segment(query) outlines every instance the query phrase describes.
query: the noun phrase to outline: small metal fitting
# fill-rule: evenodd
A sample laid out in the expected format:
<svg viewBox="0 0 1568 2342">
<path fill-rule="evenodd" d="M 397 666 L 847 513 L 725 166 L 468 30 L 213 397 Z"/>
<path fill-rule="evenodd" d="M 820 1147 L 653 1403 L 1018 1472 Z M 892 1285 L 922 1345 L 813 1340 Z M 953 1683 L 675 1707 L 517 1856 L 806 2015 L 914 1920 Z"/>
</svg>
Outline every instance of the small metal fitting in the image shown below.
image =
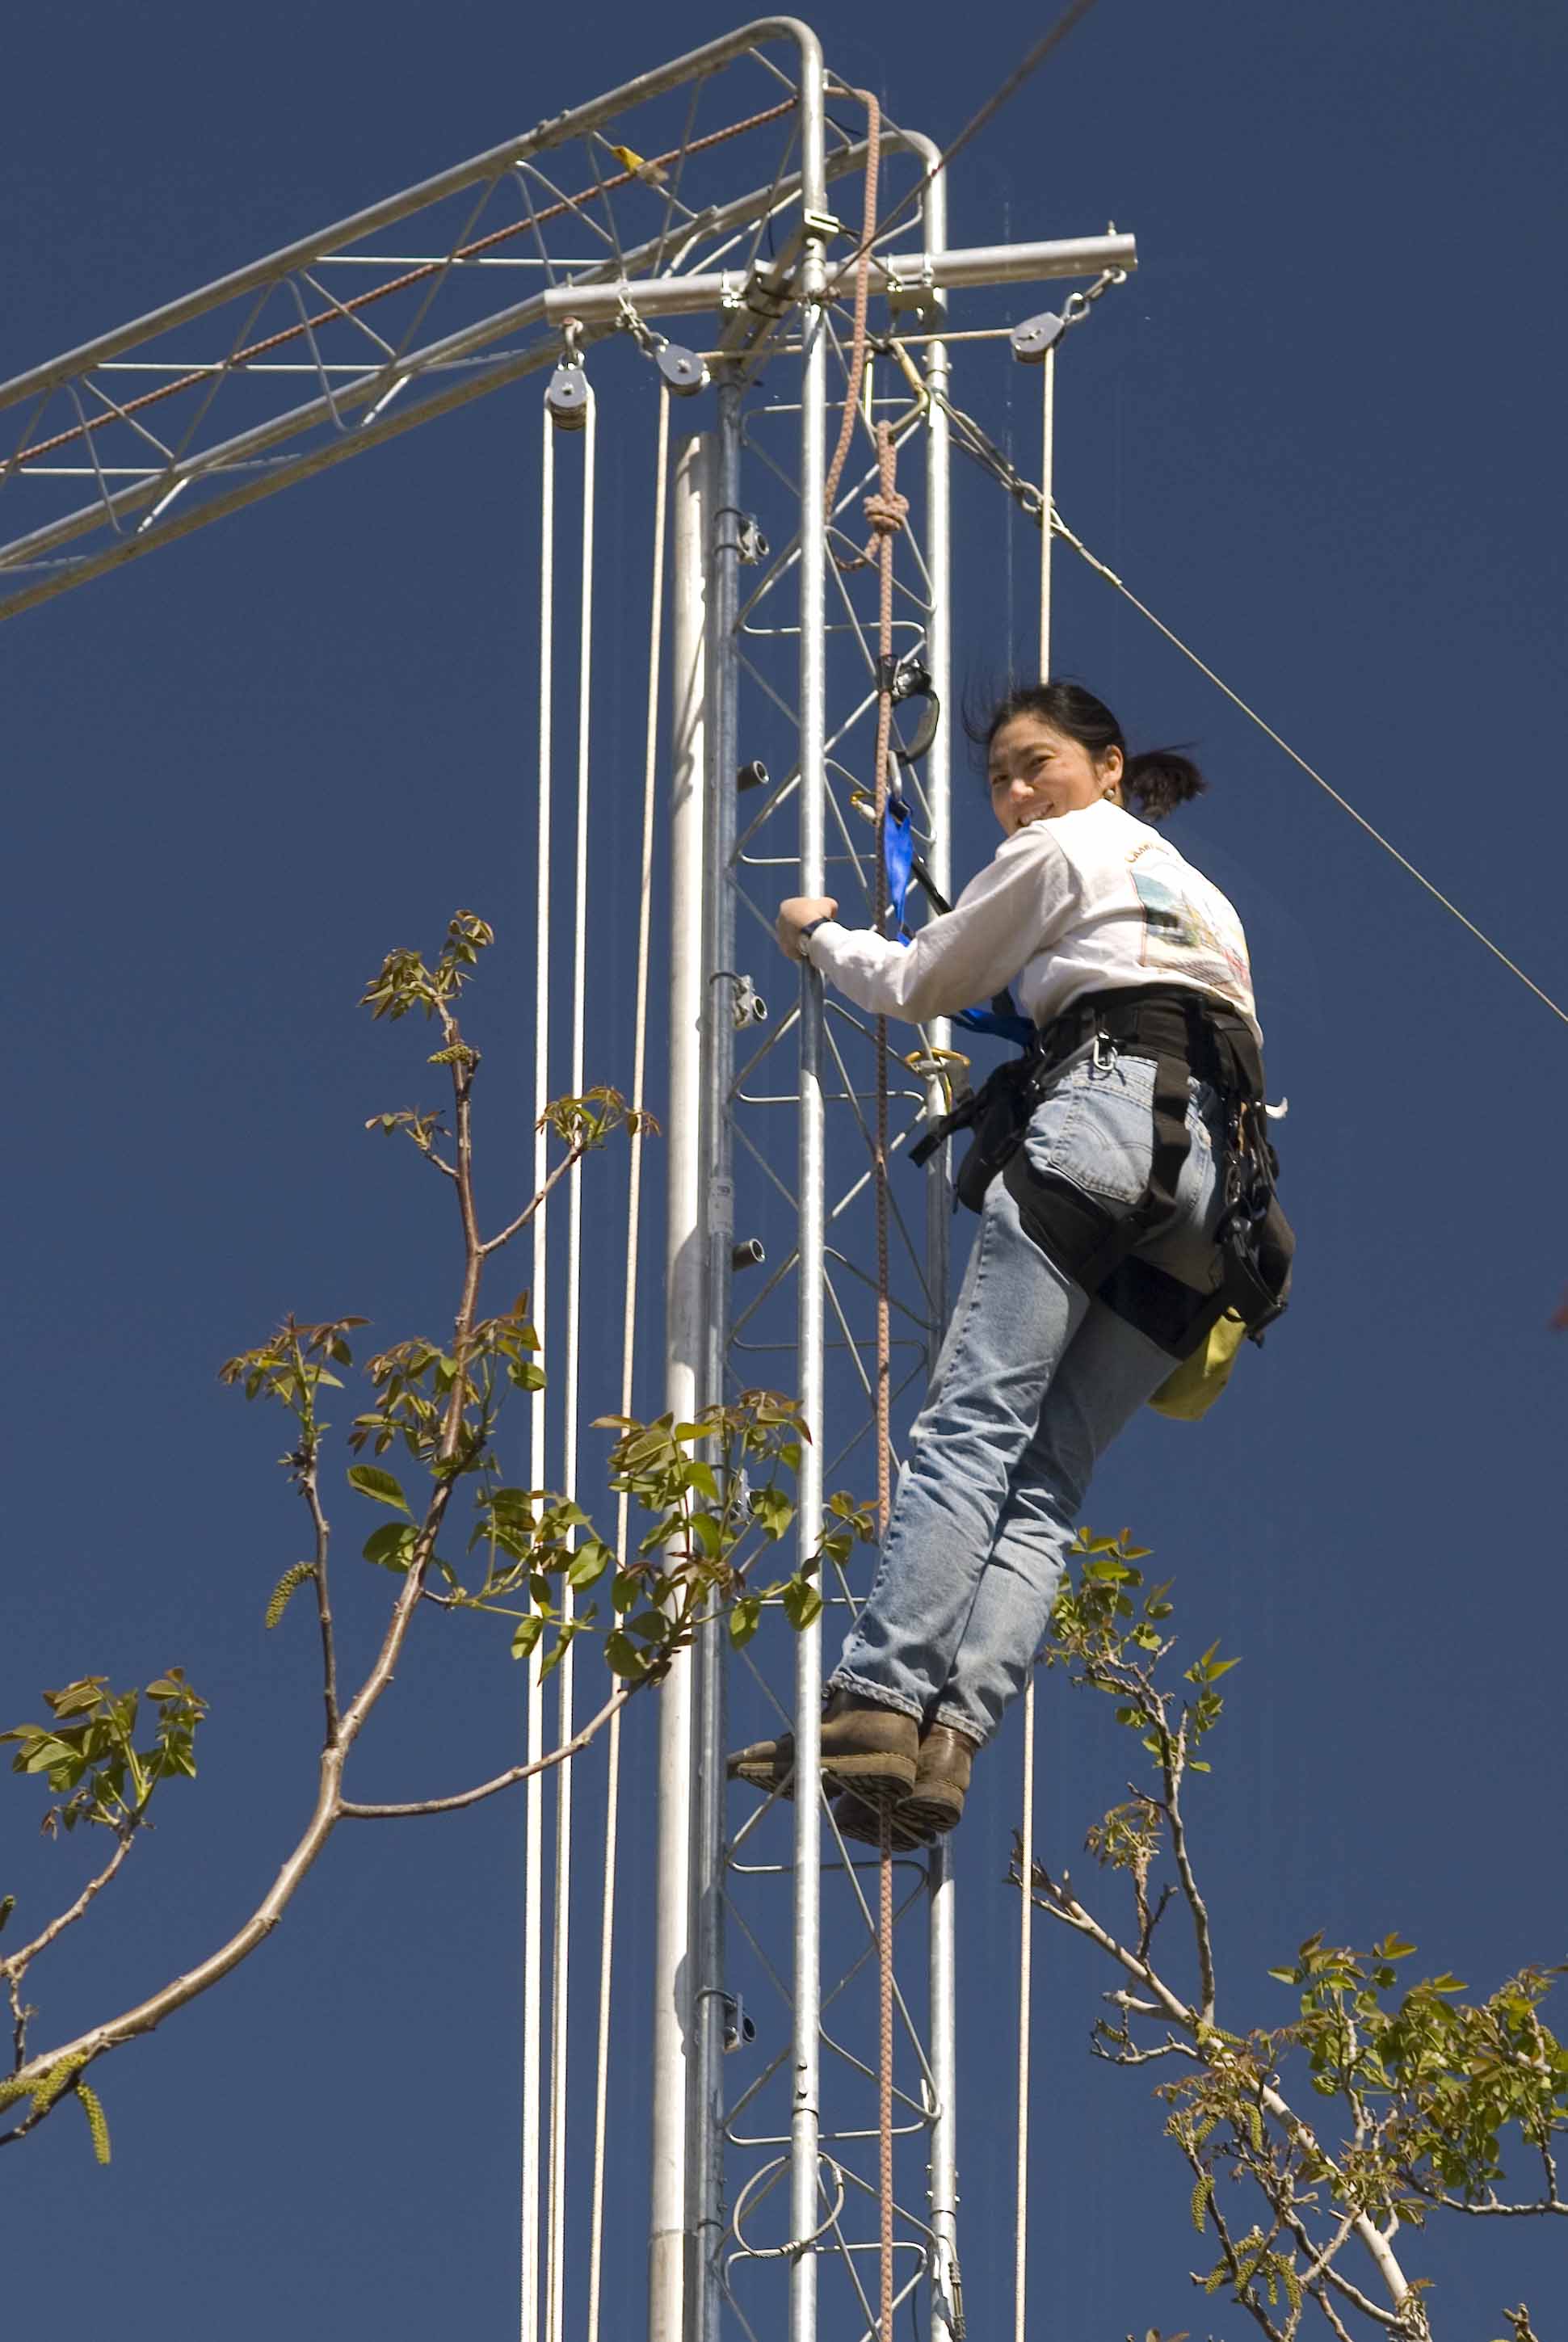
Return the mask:
<svg viewBox="0 0 1568 2342">
<path fill-rule="evenodd" d="M 732 980 L 734 987 L 732 1006 L 733 1022 L 737 1029 L 744 1029 L 750 1024 L 766 1022 L 767 1013 L 766 1004 L 755 990 L 748 975 L 737 975 Z"/>
<path fill-rule="evenodd" d="M 736 542 L 740 560 L 745 565 L 754 565 L 766 559 L 769 550 L 769 541 L 754 519 L 742 515 L 736 532 Z"/>
<path fill-rule="evenodd" d="M 762 1266 L 765 1260 L 765 1250 L 761 1239 L 751 1237 L 733 1246 L 731 1256 L 732 1269 L 737 1271 L 749 1267 Z"/>
<path fill-rule="evenodd" d="M 767 786 L 769 778 L 767 767 L 759 758 L 742 765 L 739 768 L 736 776 L 736 789 L 741 791 Z"/>
<path fill-rule="evenodd" d="M 657 350 L 655 361 L 661 377 L 673 395 L 684 397 L 695 395 L 707 388 L 711 379 L 706 364 L 698 354 L 684 346 L 667 341 Z"/>
<path fill-rule="evenodd" d="M 944 315 L 942 303 L 931 275 L 924 271 L 918 276 L 890 274 L 886 281 L 886 292 L 891 315 L 906 325 L 914 325 L 923 329 L 941 327 Z"/>
<path fill-rule="evenodd" d="M 726 969 L 714 970 L 710 983 L 727 982 L 732 987 L 731 1009 L 732 1020 L 737 1029 L 744 1029 L 749 1025 L 766 1021 L 768 1012 L 765 1003 L 756 991 L 748 974 Z"/>
<path fill-rule="evenodd" d="M 726 1993 L 720 1996 L 723 2018 L 723 2037 L 725 2054 L 743 2047 L 750 2047 L 757 2037 L 754 2022 L 745 2011 L 739 1997 Z"/>
</svg>

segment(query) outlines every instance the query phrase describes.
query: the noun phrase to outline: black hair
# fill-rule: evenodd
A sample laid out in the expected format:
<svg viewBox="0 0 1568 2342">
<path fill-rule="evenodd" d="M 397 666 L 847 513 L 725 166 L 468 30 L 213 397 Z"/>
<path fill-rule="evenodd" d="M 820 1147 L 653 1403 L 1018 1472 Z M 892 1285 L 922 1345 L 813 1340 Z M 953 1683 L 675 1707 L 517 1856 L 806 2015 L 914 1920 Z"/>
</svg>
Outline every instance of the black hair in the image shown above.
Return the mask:
<svg viewBox="0 0 1568 2342">
<path fill-rule="evenodd" d="M 1121 726 L 1108 706 L 1083 685 L 1068 679 L 1010 687 L 977 722 L 966 717 L 965 727 L 973 740 L 988 751 L 1002 726 L 1022 715 L 1035 715 L 1086 749 L 1098 761 L 1114 746 L 1124 758 L 1121 790 L 1144 819 L 1155 824 L 1207 788 L 1206 780 L 1196 764 L 1177 746 L 1161 747 L 1130 756 Z"/>
</svg>

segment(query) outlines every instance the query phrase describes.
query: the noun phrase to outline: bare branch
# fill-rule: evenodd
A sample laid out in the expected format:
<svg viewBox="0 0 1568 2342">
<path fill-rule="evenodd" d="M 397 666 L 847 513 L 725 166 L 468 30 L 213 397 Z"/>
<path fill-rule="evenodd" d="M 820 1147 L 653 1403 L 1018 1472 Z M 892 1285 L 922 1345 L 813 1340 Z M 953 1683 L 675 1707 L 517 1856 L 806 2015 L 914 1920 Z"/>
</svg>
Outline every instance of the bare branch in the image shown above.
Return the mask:
<svg viewBox="0 0 1568 2342">
<path fill-rule="evenodd" d="M 1476 2203 L 1468 2202 L 1447 2193 L 1433 2193 L 1426 2199 L 1448 2209 L 1474 2217 L 1518 2217 L 1555 2215 L 1568 2217 L 1568 2204 L 1548 2198 L 1524 2203 L 1508 2203 L 1493 2198 Z"/>
<path fill-rule="evenodd" d="M 1320 2309 L 1339 2342 L 1355 2342 L 1328 2299 L 1325 2288 L 1321 2284 L 1309 2288 L 1310 2295 Z"/>
<path fill-rule="evenodd" d="M 1065 1886 L 1056 1887 L 1038 1862 L 1034 1867 L 1035 1877 L 1045 1881 L 1045 1895 L 1033 1894 L 1034 1904 L 1095 1943 L 1155 1997 L 1162 2013 L 1191 2030 L 1196 2030 L 1197 2014 L 1161 1979 L 1151 1965 L 1112 1937 L 1073 1897 Z"/>
<path fill-rule="evenodd" d="M 26 2061 L 25 2036 L 31 2011 L 22 2001 L 19 1978 L 14 1975 L 8 1975 L 6 1980 L 8 1996 L 13 2016 L 13 2068 L 19 2069 Z"/>
<path fill-rule="evenodd" d="M 586 1150 L 584 1146 L 572 1147 L 549 1174 L 538 1192 L 528 1205 L 506 1227 L 479 1246 L 479 1254 L 482 1258 L 501 1248 L 525 1227 L 552 1190 L 583 1156 Z"/>
<path fill-rule="evenodd" d="M 1173 1857 L 1175 1861 L 1183 1894 L 1192 1915 L 1199 1964 L 1203 2023 L 1213 2024 L 1216 1989 L 1209 1914 L 1198 1888 L 1188 1853 L 1181 1806 L 1181 1785 L 1186 1759 L 1186 1719 L 1173 1740 L 1167 1727 L 1161 1732 L 1161 1767 L 1166 1792 L 1165 1803 Z"/>
<path fill-rule="evenodd" d="M 115 1850 L 102 1870 L 87 1884 L 74 1904 L 47 1925 L 35 1939 L 0 1961 L 0 1974 L 15 1986 L 18 1985 L 29 1964 L 80 1917 L 117 1872 L 128 1856 L 137 1827 L 134 1818 L 120 1830 Z M 21 2011 L 16 2009 L 17 2021 L 21 2024 Z"/>
<path fill-rule="evenodd" d="M 1172 2055 L 1178 2055 L 1201 2063 L 1200 2053 L 1190 2044 L 1168 2037 L 1164 2044 L 1141 2049 L 1132 2047 L 1113 2052 L 1095 2043 L 1091 2043 L 1091 2053 L 1104 2061 L 1121 2067 L 1134 2067 L 1162 2059 Z"/>
<path fill-rule="evenodd" d="M 314 1574 L 322 1649 L 323 1684 L 326 1741 L 335 1742 L 340 1729 L 335 1646 L 328 1580 L 328 1550 L 331 1530 L 320 1499 L 315 1444 L 314 1438 L 300 1475 L 300 1487 L 313 1522 L 315 1542 Z"/>
<path fill-rule="evenodd" d="M 520 1782 L 553 1767 L 578 1754 L 643 1684 L 627 1684 L 622 1686 L 583 1728 L 570 1739 L 539 1759 L 517 1766 L 474 1788 L 448 1797 L 399 1804 L 367 1804 L 343 1800 L 338 1810 L 345 1819 L 372 1819 L 414 1817 L 453 1811 L 473 1806 Z"/>
</svg>

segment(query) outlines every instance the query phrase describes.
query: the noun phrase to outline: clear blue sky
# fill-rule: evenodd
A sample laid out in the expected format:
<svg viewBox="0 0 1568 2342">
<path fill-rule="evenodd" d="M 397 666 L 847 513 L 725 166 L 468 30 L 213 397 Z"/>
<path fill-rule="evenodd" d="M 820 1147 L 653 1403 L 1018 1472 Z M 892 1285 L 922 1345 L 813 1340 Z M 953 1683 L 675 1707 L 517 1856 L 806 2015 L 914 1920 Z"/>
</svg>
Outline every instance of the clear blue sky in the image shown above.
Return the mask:
<svg viewBox="0 0 1568 2342">
<path fill-rule="evenodd" d="M 254 1902 L 305 1809 L 317 1711 L 304 1639 L 260 1632 L 266 1589 L 299 1548 L 269 1425 L 216 1387 L 215 1366 L 277 1318 L 359 1309 L 389 1331 L 437 1323 L 449 1303 L 432 1196 L 362 1121 L 414 1089 L 416 1043 L 367 1027 L 352 1004 L 379 955 L 472 901 L 502 934 L 481 1008 L 499 1156 L 520 1145 L 525 956 L 535 385 L 526 385 L 16 622 L 0 638 L 9 783 L 8 1582 L 0 1721 L 35 1713 L 38 1688 L 94 1669 L 140 1681 L 177 1659 L 214 1703 L 198 1787 L 177 1793 L 100 1919 L 36 1974 L 44 2040 L 106 2013 L 205 1953 Z M 1479 1988 L 1565 1949 L 1560 1839 L 1563 1338 L 1546 1330 L 1568 1270 L 1561 1214 L 1568 1034 L 1166 648 L 1063 558 L 1059 658 L 1116 704 L 1134 741 L 1194 739 L 1214 786 L 1179 835 L 1247 918 L 1302 1251 L 1296 1306 L 1207 1427 L 1140 1424 L 1105 1466 L 1090 1516 L 1157 1546 L 1193 1636 L 1242 1652 L 1214 1777 L 1197 1804 L 1234 2022 L 1281 2022 L 1289 1997 L 1263 1976 L 1313 1928 L 1360 1940 L 1394 1926 Z M 1561 170 L 1568 29 L 1541 5 L 1171 8 L 1107 0 L 954 172 L 955 241 L 1134 226 L 1144 265 L 1064 368 L 1058 496 L 1072 524 L 1559 998 L 1568 993 L 1563 927 Z M 225 2334 L 504 2337 L 514 2320 L 517 1816 L 495 1806 L 452 1825 L 343 1834 L 275 1941 L 220 1993 L 102 2071 L 117 2155 L 100 2175 L 71 2113 L 4 2163 L 6 2301 L 13 2318 Z M 19 19 L 5 38 L 6 375 L 724 30 L 715 10 L 534 12 L 285 1 L 239 32 L 184 0 Z M 1139 2079 L 1091 2066 L 1084 2044 L 1104 1978 L 1054 1938 L 1043 1941 L 1033 2277 L 1041 2332 L 1097 2338 L 1197 2326 L 1184 2184 Z M 1001 1880 L 1017 1799 L 1013 1746 L 986 1765 L 964 1833 L 962 2161 L 971 2333 L 995 2333 L 1009 2299 L 1005 1983 L 1017 1905 Z M 875 20 L 839 1 L 815 20 L 841 72 L 878 84 L 901 119 L 949 138 L 1041 28 L 1033 12 L 905 9 Z M 397 1796 L 480 1777 L 516 1749 L 516 1673 L 477 1642 L 430 1636 L 365 1747 L 366 1785 Z M 1443 2333 L 1488 2339 L 1523 2296 L 1546 2335 L 1568 2314 L 1563 2237 L 1498 2222 L 1423 2248 Z M 1028 544 L 979 475 L 960 477 L 959 673 L 993 673 L 1028 633 Z M 1055 1680 L 1042 1716 L 1046 1842 L 1066 1858 L 1120 1787 L 1119 1752 Z M 641 2326 L 646 2096 L 638 2005 L 628 2003 L 614 2136 L 626 2246 L 612 2257 L 607 2332 Z M 0 1787 L 0 1883 L 42 1911 L 83 1857 L 36 1845 L 34 1790 Z M 959 376 L 984 411 L 1027 429 L 1017 370 L 989 357 Z M 634 771 L 636 695 L 606 683 L 605 755 Z M 608 654 L 637 668 L 642 585 L 605 604 Z M 991 849 L 961 776 L 958 869 Z M 626 1908 L 651 1891 L 651 1839 L 631 1831 Z M 606 456 L 629 495 L 645 453 L 629 435 Z"/>
</svg>

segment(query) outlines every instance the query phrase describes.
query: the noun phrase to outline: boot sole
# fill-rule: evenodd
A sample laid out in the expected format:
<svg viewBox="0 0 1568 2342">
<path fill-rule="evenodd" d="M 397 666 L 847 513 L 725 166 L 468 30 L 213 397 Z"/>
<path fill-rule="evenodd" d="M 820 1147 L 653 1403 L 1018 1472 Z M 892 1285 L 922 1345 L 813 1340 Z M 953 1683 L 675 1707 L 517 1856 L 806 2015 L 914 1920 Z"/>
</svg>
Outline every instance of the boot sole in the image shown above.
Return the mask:
<svg viewBox="0 0 1568 2342">
<path fill-rule="evenodd" d="M 847 1792 L 834 1802 L 833 1812 L 840 1835 L 847 1840 L 881 1849 L 881 1814 L 878 1807 L 856 1792 Z M 900 1854 L 923 1850 L 932 1843 L 929 1833 L 912 1824 L 907 1801 L 888 1807 L 891 1822 L 889 1839 L 890 1852 Z"/>
<path fill-rule="evenodd" d="M 838 1756 L 823 1755 L 820 1770 L 824 1782 L 852 1784 L 862 1795 L 883 1795 L 902 1801 L 913 1787 L 916 1773 L 916 1759 L 888 1753 L 858 1752 Z M 726 1767 L 728 1776 L 762 1791 L 794 1797 L 794 1770 L 793 1764 L 781 1770 L 763 1759 L 753 1765 L 743 1760 L 733 1762 Z"/>
<path fill-rule="evenodd" d="M 903 1756 L 888 1752 L 857 1752 L 840 1755 L 823 1752 L 820 1769 L 824 1781 L 853 1786 L 861 1796 L 884 1794 L 895 1802 L 903 1800 L 914 1786 L 917 1767 L 914 1756 Z"/>
<path fill-rule="evenodd" d="M 963 1792 L 954 1799 L 917 1789 L 904 1800 L 899 1808 L 900 1818 L 933 1835 L 946 1835 L 956 1827 L 962 1817 L 964 1802 Z"/>
</svg>

